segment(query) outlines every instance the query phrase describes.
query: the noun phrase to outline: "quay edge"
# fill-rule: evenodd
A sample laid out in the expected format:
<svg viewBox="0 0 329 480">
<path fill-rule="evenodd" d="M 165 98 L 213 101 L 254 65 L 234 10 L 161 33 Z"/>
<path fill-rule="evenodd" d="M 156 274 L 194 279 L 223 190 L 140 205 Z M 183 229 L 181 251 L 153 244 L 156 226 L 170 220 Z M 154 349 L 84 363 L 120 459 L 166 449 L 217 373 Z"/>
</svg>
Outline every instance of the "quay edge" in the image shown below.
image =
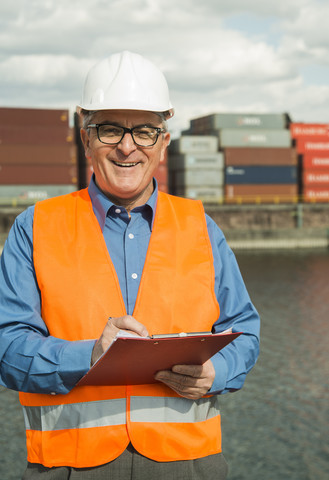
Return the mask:
<svg viewBox="0 0 329 480">
<path fill-rule="evenodd" d="M 329 249 L 329 204 L 299 204 L 264 205 L 205 205 L 206 213 L 219 225 L 232 249 L 241 251 L 258 250 L 295 249 L 299 248 L 312 249 Z"/>
<path fill-rule="evenodd" d="M 294 204 L 256 204 L 246 205 L 204 204 L 205 211 L 221 228 L 229 244 L 234 251 L 289 249 L 303 248 L 314 249 L 329 249 L 329 204 L 305 204 L 298 203 Z M 0 207 L 0 253 L 10 228 L 17 215 L 23 211 L 25 207 Z"/>
</svg>

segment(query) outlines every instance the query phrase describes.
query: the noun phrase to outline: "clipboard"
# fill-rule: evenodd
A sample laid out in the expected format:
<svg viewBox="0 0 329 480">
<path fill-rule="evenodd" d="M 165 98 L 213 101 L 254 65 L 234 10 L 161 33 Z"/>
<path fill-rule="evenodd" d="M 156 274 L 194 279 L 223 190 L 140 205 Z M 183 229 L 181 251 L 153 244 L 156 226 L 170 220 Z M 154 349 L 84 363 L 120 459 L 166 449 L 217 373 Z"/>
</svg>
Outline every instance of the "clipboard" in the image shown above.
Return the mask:
<svg viewBox="0 0 329 480">
<path fill-rule="evenodd" d="M 108 349 L 75 386 L 91 385 L 95 386 L 114 385 L 132 385 L 158 383 L 153 377 L 159 370 L 169 370 L 175 365 L 182 364 L 201 365 L 216 353 L 239 336 L 242 332 L 233 333 L 229 332 L 214 334 L 210 332 L 202 333 L 187 333 L 163 335 L 156 335 L 152 337 L 126 336 L 117 336 Z"/>
</svg>

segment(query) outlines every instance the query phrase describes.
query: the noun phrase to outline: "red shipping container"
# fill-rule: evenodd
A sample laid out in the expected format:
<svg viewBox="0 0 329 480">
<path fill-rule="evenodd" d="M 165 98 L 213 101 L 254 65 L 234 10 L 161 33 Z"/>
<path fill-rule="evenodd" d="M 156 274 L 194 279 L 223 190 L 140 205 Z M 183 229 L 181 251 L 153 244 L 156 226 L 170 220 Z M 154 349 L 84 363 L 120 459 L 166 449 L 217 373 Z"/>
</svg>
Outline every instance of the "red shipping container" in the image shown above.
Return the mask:
<svg viewBox="0 0 329 480">
<path fill-rule="evenodd" d="M 233 147 L 231 148 L 225 148 L 224 152 L 225 158 L 225 166 L 274 166 L 297 165 L 297 154 L 295 148 L 265 148 Z"/>
<path fill-rule="evenodd" d="M 158 187 L 159 191 L 161 191 L 165 193 L 169 193 L 168 186 L 168 184 L 160 184 L 159 182 Z"/>
<path fill-rule="evenodd" d="M 324 170 L 316 169 L 305 169 L 302 174 L 302 178 L 304 186 L 305 185 L 324 185 L 328 184 L 329 186 L 329 168 L 327 169 L 322 169 Z"/>
<path fill-rule="evenodd" d="M 316 137 L 329 135 L 329 124 L 322 124 L 300 123 L 291 123 L 290 126 L 291 137 L 295 139 L 303 137 Z"/>
<path fill-rule="evenodd" d="M 23 125 L 58 126 L 68 126 L 69 122 L 69 114 L 68 110 L 50 109 L 24 108 L 0 108 L 0 125 Z"/>
<path fill-rule="evenodd" d="M 329 202 L 329 189 L 328 185 L 324 186 L 312 186 L 304 187 L 303 192 L 303 198 L 304 202 L 311 203 L 324 203 Z"/>
<path fill-rule="evenodd" d="M 154 173 L 154 176 L 159 184 L 163 184 L 164 185 L 168 184 L 168 170 L 167 165 L 160 164 L 157 168 Z"/>
<path fill-rule="evenodd" d="M 77 160 L 77 155 L 76 146 L 73 144 L 38 145 L 0 145 L 0 165 L 9 164 L 13 165 L 18 164 L 31 164 L 33 165 L 38 164 L 42 165 L 47 164 L 69 165 L 76 164 Z"/>
<path fill-rule="evenodd" d="M 301 154 L 312 152 L 325 151 L 329 152 L 329 136 L 327 137 L 321 136 L 323 137 L 301 138 L 297 139 L 296 144 L 296 148 L 298 153 Z"/>
<path fill-rule="evenodd" d="M 0 145 L 24 145 L 65 144 L 74 140 L 74 134 L 73 129 L 66 126 L 47 126 L 33 125 L 0 125 Z"/>
<path fill-rule="evenodd" d="M 247 185 L 236 185 L 226 185 L 225 190 L 225 203 L 297 203 L 298 199 L 298 186 L 295 184 L 276 184 L 268 185 L 270 184 Z"/>
<path fill-rule="evenodd" d="M 42 165 L 38 164 L 30 165 L 32 164 L 17 164 L 13 165 L 3 164 L 0 167 L 0 185 L 38 185 L 43 184 L 47 185 L 73 184 L 77 184 L 77 171 L 76 166 L 58 165 L 52 165 L 46 164 Z"/>
<path fill-rule="evenodd" d="M 318 151 L 320 152 L 315 152 L 305 153 L 302 158 L 302 166 L 307 169 L 312 168 L 316 169 L 317 168 L 324 169 L 328 167 L 329 169 L 329 151 L 323 151 L 325 152 Z"/>
</svg>

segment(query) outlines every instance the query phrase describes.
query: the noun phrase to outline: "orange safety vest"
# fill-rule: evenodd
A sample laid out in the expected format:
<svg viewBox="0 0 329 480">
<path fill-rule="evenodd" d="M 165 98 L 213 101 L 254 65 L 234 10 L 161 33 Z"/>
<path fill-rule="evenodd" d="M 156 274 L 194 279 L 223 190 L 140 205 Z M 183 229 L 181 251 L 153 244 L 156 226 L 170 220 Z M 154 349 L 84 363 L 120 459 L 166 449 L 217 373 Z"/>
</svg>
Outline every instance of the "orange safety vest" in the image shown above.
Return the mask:
<svg viewBox="0 0 329 480">
<path fill-rule="evenodd" d="M 75 387 L 66 395 L 20 393 L 26 426 L 28 461 L 50 467 L 57 466 L 90 467 L 107 463 L 120 455 L 130 442 L 143 455 L 157 461 L 169 461 L 193 459 L 221 452 L 220 416 L 217 396 L 208 396 L 196 401 L 181 397 L 160 382 L 152 385 L 122 386 L 94 386 Z M 117 276 L 94 212 L 87 189 L 41 202 L 35 206 L 33 236 L 35 270 L 41 293 L 42 315 L 51 336 L 72 341 L 99 338 L 109 317 L 125 316 L 126 312 Z M 214 271 L 212 249 L 201 202 L 182 199 L 159 193 L 155 218 L 133 316 L 147 327 L 150 334 L 210 330 L 219 315 L 219 308 L 214 291 Z"/>
</svg>

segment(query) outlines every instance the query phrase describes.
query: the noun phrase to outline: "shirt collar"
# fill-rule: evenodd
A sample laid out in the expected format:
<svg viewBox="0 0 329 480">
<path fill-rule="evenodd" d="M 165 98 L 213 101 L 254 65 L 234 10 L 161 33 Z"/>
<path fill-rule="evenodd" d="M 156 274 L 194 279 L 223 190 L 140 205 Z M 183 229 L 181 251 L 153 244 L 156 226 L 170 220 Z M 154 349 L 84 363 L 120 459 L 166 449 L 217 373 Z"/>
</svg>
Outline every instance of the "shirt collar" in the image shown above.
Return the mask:
<svg viewBox="0 0 329 480">
<path fill-rule="evenodd" d="M 108 212 L 115 204 L 109 200 L 109 198 L 105 196 L 97 186 L 94 179 L 94 175 L 93 174 L 88 188 L 89 197 L 90 196 L 94 213 L 97 219 L 102 231 L 103 231 L 106 219 Z M 150 228 L 153 229 L 154 218 L 156 209 L 158 194 L 158 186 L 157 182 L 153 177 L 154 186 L 154 190 L 152 194 L 146 203 L 140 209 L 149 208 L 151 211 Z"/>
</svg>

